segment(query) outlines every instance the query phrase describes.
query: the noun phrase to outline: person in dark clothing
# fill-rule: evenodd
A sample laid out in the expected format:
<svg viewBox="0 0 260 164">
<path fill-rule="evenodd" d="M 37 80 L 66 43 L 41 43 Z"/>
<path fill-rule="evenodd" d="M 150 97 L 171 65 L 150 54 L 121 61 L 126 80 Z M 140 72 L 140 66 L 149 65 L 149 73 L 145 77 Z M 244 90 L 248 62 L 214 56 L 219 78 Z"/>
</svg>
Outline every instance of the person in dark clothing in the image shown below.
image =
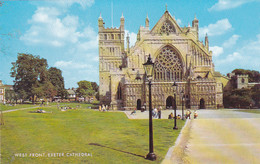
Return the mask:
<svg viewBox="0 0 260 164">
<path fill-rule="evenodd" d="M 159 107 L 158 112 L 158 119 L 161 119 L 161 109 Z"/>
</svg>

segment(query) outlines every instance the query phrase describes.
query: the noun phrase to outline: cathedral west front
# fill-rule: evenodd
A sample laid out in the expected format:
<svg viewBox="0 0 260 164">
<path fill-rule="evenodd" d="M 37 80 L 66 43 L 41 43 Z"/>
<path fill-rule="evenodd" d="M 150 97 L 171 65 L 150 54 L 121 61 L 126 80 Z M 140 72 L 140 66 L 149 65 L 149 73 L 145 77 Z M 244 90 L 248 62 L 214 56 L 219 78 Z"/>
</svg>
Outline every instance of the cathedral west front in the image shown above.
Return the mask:
<svg viewBox="0 0 260 164">
<path fill-rule="evenodd" d="M 137 35 L 137 40 L 134 46 L 129 47 L 129 36 L 125 37 L 125 19 L 123 15 L 120 19 L 120 28 L 105 28 L 103 18 L 100 16 L 98 20 L 99 34 L 99 85 L 100 103 L 107 105 L 116 110 L 131 110 L 135 108 L 140 110 L 142 106 L 149 106 L 148 95 L 148 84 L 143 66 L 150 54 L 154 65 L 154 73 L 152 81 L 152 106 L 157 108 L 160 106 L 164 109 L 171 108 L 175 105 L 180 109 L 182 102 L 186 108 L 196 109 L 211 108 L 215 109 L 223 106 L 223 81 L 226 77 L 222 76 L 219 72 L 215 72 L 212 57 L 212 53 L 209 49 L 209 42 L 206 34 L 204 43 L 199 40 L 199 20 L 195 17 L 192 22 L 192 26 L 184 27 L 180 27 L 174 17 L 166 10 L 154 27 L 149 27 L 149 18 L 145 18 L 145 26 L 141 26 Z M 178 85 L 175 89 L 173 86 L 174 82 Z M 176 101 L 173 99 L 176 94 Z M 125 39 L 126 37 L 126 47 L 125 44 Z"/>
</svg>

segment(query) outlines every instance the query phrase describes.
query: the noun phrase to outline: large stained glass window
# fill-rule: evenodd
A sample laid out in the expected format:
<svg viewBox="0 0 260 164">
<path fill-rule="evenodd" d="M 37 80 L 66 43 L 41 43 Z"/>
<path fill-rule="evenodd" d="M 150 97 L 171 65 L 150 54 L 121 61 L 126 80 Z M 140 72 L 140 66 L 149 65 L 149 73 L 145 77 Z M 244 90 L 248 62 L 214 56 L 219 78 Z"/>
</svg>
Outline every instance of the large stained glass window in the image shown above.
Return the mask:
<svg viewBox="0 0 260 164">
<path fill-rule="evenodd" d="M 169 46 L 165 46 L 157 57 L 155 61 L 154 80 L 166 81 L 181 80 L 183 77 L 183 68 L 181 60 L 176 50 Z"/>
</svg>

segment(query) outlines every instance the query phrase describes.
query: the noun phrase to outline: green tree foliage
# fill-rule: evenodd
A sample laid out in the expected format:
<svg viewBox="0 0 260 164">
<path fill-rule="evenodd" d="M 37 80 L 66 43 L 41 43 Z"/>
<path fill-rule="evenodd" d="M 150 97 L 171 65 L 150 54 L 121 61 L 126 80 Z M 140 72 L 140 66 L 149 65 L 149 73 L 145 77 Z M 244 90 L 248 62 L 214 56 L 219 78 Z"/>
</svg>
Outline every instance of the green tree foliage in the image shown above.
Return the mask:
<svg viewBox="0 0 260 164">
<path fill-rule="evenodd" d="M 224 107 L 227 108 L 239 108 L 239 107 L 243 108 L 260 107 L 260 85 L 256 85 L 250 89 L 251 88 L 243 89 L 237 89 L 237 80 L 235 76 L 234 76 L 230 79 L 229 83 L 231 84 L 231 87 L 228 87 L 224 89 L 223 99 Z M 247 74 L 249 78 L 249 82 L 260 82 L 260 74 L 258 71 L 252 70 L 236 69 L 231 72 L 236 74 L 235 75 Z"/>
<path fill-rule="evenodd" d="M 64 79 L 62 75 L 62 71 L 59 69 L 55 67 L 50 67 L 48 71 L 49 75 L 49 79 L 52 84 L 53 85 L 55 90 L 56 90 L 57 96 L 61 96 L 61 98 L 65 98 L 67 94 L 65 93 L 67 92 L 64 87 Z"/>
<path fill-rule="evenodd" d="M 49 97 L 50 93 L 49 92 L 51 89 L 51 95 L 53 95 L 53 89 L 54 89 L 53 85 L 49 82 L 48 71 L 47 66 L 48 68 L 47 60 L 38 56 L 34 56 L 30 54 L 27 54 L 19 53 L 16 62 L 12 63 L 13 67 L 11 69 L 11 77 L 14 77 L 14 91 L 18 94 L 20 98 L 24 100 L 29 98 L 33 99 L 32 100 L 34 104 L 35 98 L 36 97 L 40 98 L 43 97 Z"/>
<path fill-rule="evenodd" d="M 84 97 L 84 101 L 86 97 L 90 97 L 94 95 L 95 91 L 92 87 L 91 82 L 84 80 L 82 81 L 80 81 L 77 83 L 79 87 L 77 88 L 77 92 L 76 90 L 78 96 L 80 97 Z"/>
<path fill-rule="evenodd" d="M 237 69 L 236 69 L 231 72 L 236 74 L 235 75 L 247 74 L 249 77 L 249 82 L 260 82 L 260 75 L 259 71 L 251 70 Z"/>
<path fill-rule="evenodd" d="M 254 99 L 255 105 L 256 106 L 259 108 L 260 106 L 260 85 L 259 84 L 255 85 L 255 86 L 251 88 L 252 96 L 253 101 Z"/>
<path fill-rule="evenodd" d="M 97 92 L 98 92 L 99 87 L 96 82 L 91 82 L 91 85 L 94 91 Z"/>
<path fill-rule="evenodd" d="M 224 92 L 223 99 L 224 107 L 227 108 L 248 108 L 253 102 L 251 98 L 251 90 L 249 89 L 235 89 L 233 90 L 228 90 Z"/>
</svg>

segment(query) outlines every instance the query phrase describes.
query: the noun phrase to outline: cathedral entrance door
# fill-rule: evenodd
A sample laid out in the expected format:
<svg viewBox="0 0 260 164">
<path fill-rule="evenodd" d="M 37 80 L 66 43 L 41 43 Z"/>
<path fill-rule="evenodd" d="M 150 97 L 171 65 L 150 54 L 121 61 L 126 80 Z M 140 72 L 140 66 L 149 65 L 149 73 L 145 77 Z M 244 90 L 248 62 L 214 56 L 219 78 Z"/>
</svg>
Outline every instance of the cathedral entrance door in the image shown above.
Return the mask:
<svg viewBox="0 0 260 164">
<path fill-rule="evenodd" d="M 141 110 L 141 100 L 139 98 L 137 101 L 137 110 Z"/>
<path fill-rule="evenodd" d="M 173 97 L 171 96 L 169 96 L 166 100 L 166 109 L 173 109 L 174 105 L 175 107 L 175 102 Z"/>
<path fill-rule="evenodd" d="M 202 97 L 202 99 L 200 99 L 200 104 L 199 108 L 201 109 L 205 109 L 205 101 Z"/>
</svg>

